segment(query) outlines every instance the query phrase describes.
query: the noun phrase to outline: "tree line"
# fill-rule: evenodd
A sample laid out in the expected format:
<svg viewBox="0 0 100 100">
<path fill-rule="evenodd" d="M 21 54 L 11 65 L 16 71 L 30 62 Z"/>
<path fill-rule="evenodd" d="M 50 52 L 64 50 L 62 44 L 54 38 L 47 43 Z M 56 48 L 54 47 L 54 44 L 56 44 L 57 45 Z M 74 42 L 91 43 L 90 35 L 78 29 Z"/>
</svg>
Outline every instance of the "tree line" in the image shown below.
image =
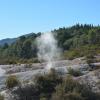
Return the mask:
<svg viewBox="0 0 100 100">
<path fill-rule="evenodd" d="M 69 27 L 65 27 L 57 29 L 52 30 L 52 32 L 57 40 L 58 40 L 58 46 L 62 48 L 64 56 L 69 58 L 74 56 L 75 57 L 79 56 L 83 56 L 87 54 L 90 52 L 100 53 L 100 25 L 96 26 L 85 24 L 76 24 L 76 25 Z M 36 63 L 37 61 L 37 50 L 36 43 L 35 39 L 43 33 L 40 32 L 38 33 L 31 33 L 30 35 L 26 36 L 22 36 L 18 38 L 16 42 L 15 42 L 10 45 L 9 46 L 6 42 L 3 46 L 0 46 L 0 64 L 7 63 L 7 62 L 14 63 L 12 62 L 16 63 L 16 61 L 22 60 L 23 62 L 24 60 L 26 61 L 30 59 L 35 59 Z M 15 58 L 15 61 L 14 60 Z"/>
</svg>

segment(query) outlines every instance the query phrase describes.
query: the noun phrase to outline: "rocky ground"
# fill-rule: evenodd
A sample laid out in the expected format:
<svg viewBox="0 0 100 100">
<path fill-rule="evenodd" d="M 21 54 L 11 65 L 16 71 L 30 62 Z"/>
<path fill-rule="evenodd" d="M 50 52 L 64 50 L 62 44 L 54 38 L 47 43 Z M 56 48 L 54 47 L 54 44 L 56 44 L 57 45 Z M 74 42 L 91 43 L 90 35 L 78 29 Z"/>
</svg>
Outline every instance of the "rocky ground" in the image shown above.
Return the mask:
<svg viewBox="0 0 100 100">
<path fill-rule="evenodd" d="M 94 71 L 92 71 L 82 76 L 75 78 L 82 83 L 86 84 L 86 85 L 90 86 L 90 89 L 91 87 L 93 91 L 96 92 L 100 93 L 100 69 Z"/>
<path fill-rule="evenodd" d="M 100 92 L 100 69 L 94 70 L 95 71 L 91 71 L 87 70 L 89 69 L 89 67 L 86 63 L 84 59 L 85 58 L 76 58 L 78 59 L 70 60 L 65 60 L 57 61 L 53 62 L 54 67 L 53 65 L 53 67 L 59 72 L 63 73 L 63 75 L 66 75 L 67 73 L 67 68 L 72 67 L 74 69 L 78 69 L 86 74 L 83 74 L 85 75 L 75 78 L 75 79 L 79 80 L 79 81 L 89 85 L 95 93 L 96 92 Z M 48 64 L 44 63 L 38 63 L 34 64 L 26 64 L 10 65 L 0 65 L 0 68 L 4 70 L 0 70 L 4 72 L 1 74 L 0 75 L 0 89 L 1 93 L 5 94 L 4 93 L 5 90 L 6 92 L 9 90 L 6 90 L 5 83 L 6 78 L 10 75 L 16 75 L 21 81 L 22 82 L 29 81 L 33 79 L 35 75 L 39 74 L 43 74 L 47 73 L 48 69 L 47 71 L 46 65 Z M 96 63 L 93 65 L 99 65 L 100 63 Z"/>
</svg>

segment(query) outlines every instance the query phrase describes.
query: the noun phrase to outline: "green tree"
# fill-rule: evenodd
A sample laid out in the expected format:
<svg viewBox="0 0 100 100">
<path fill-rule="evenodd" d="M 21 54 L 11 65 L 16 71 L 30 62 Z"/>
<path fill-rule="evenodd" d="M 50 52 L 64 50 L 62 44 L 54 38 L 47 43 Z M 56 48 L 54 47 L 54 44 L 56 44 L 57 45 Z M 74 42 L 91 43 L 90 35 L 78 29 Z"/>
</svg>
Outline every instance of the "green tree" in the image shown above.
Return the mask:
<svg viewBox="0 0 100 100">
<path fill-rule="evenodd" d="M 5 43 L 3 47 L 3 49 L 7 49 L 9 47 L 8 43 Z"/>
<path fill-rule="evenodd" d="M 32 57 L 32 44 L 30 40 L 26 40 L 26 42 L 25 40 L 22 46 L 21 53 L 21 57 L 24 58 L 28 59 Z"/>
<path fill-rule="evenodd" d="M 88 36 L 88 40 L 89 44 L 95 44 L 96 42 L 96 34 L 94 29 L 92 29 L 91 31 L 90 29 Z"/>
</svg>

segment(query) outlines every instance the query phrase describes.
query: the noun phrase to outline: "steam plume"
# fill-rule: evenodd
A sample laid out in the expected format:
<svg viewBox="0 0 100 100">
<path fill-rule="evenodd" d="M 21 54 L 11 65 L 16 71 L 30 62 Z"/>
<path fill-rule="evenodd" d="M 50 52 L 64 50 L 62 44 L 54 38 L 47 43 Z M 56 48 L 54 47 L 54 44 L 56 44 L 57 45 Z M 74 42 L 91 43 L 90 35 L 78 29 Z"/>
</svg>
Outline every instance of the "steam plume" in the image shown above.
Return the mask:
<svg viewBox="0 0 100 100">
<path fill-rule="evenodd" d="M 41 62 L 43 60 L 47 62 L 47 64 L 46 68 L 49 69 L 53 67 L 54 67 L 53 62 L 54 60 L 58 60 L 60 57 L 60 50 L 57 45 L 57 41 L 54 37 L 53 33 L 50 32 L 46 33 L 41 34 L 41 36 L 36 39 L 37 43 L 38 52 L 37 56 L 38 54 L 38 58 Z"/>
</svg>

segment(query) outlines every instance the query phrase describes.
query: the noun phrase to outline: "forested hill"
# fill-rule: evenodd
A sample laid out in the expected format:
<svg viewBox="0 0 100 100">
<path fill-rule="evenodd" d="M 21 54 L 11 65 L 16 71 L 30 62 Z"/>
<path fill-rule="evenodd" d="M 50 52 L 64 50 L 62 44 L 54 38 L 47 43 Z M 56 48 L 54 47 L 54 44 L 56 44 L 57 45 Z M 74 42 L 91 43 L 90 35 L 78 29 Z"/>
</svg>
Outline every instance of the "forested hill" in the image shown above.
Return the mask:
<svg viewBox="0 0 100 100">
<path fill-rule="evenodd" d="M 72 58 L 87 55 L 89 53 L 97 54 L 100 53 L 100 26 L 96 26 L 84 24 L 85 25 L 79 24 L 77 24 L 71 27 L 65 27 L 57 29 L 55 29 L 52 31 L 58 41 L 58 46 L 62 48 L 63 49 L 63 53 L 65 58 Z M 37 55 L 36 56 L 37 49 L 35 39 L 43 33 L 32 33 L 26 36 L 22 36 L 18 38 L 16 42 L 9 45 L 6 42 L 3 47 L 2 45 L 0 48 L 0 63 L 12 62 L 12 60 L 15 60 L 14 64 L 18 59 L 18 61 L 23 60 L 21 61 L 26 60 L 24 61 L 31 59 L 36 61 Z"/>
</svg>

